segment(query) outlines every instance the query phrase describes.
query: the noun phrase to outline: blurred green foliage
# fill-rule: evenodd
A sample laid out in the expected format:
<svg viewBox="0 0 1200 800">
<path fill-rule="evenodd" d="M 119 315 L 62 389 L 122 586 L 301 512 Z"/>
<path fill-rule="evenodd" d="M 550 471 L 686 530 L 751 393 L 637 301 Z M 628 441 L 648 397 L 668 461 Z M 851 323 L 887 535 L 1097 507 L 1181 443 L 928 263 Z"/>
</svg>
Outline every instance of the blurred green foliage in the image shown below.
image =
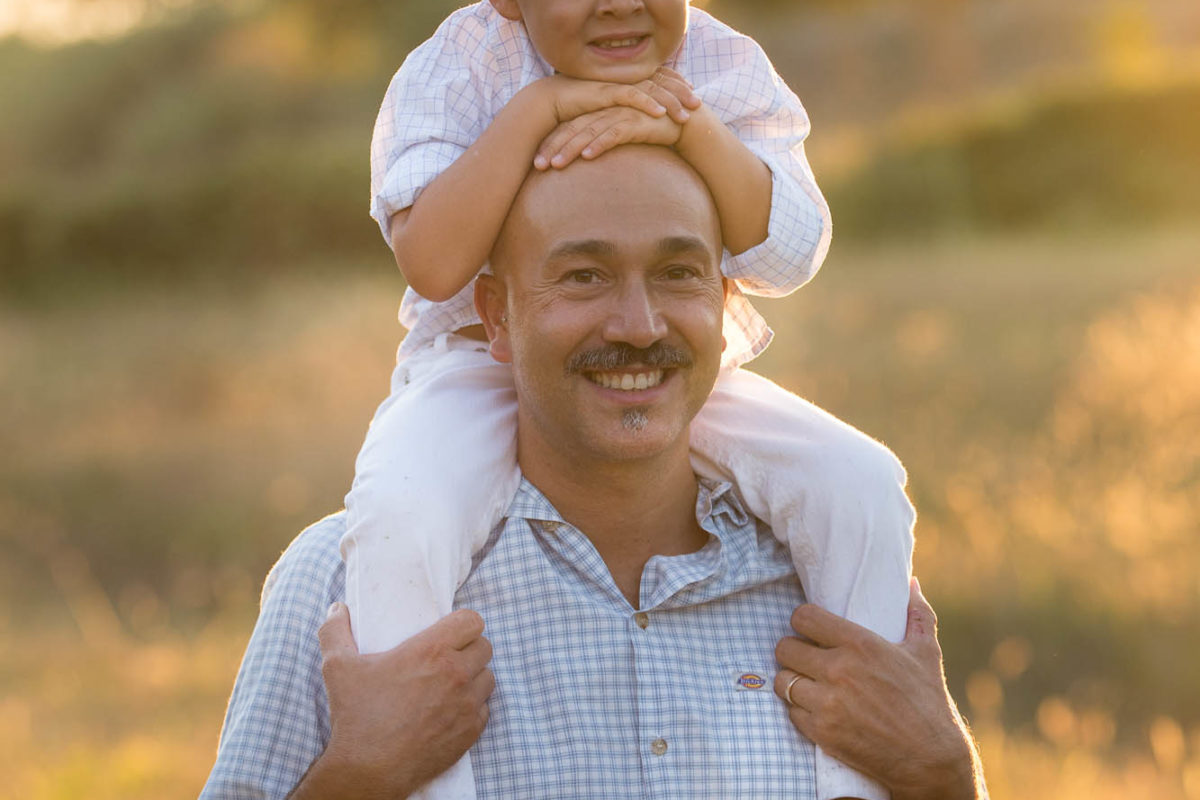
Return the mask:
<svg viewBox="0 0 1200 800">
<path fill-rule="evenodd" d="M 388 258 L 367 210 L 368 146 L 373 117 L 390 75 L 410 48 L 431 31 L 453 3 L 356 1 L 334 5 L 313 0 L 295 0 L 242 7 L 206 3 L 116 39 L 45 49 L 12 37 L 0 43 L 0 227 L 0 290 L 42 290 L 97 281 L 173 280 L 177 275 L 263 273 L 333 256 L 386 266 Z M 1200 84 L 1031 99 L 1015 117 L 971 119 L 917 139 L 875 141 L 858 171 L 825 183 L 842 239 L 969 229 L 1018 229 L 1050 226 L 1133 224 L 1196 213 L 1200 206 Z"/>
<path fill-rule="evenodd" d="M 918 141 L 888 143 L 867 166 L 851 177 L 826 189 L 841 233 L 853 236 L 922 235 L 948 230 L 1017 229 L 1060 227 L 1131 227 L 1200 216 L 1200 82 L 1145 90 L 1095 90 L 1077 95 L 1041 100 L 1003 116 L 971 120 Z"/>
<path fill-rule="evenodd" d="M 87 43 L 46 51 L 11 38 L 0 45 L 0 171 L 7 176 L 0 189 L 0 261 L 4 262 L 3 283 L 12 287 L 98 273 L 108 276 L 151 276 L 162 271 L 205 271 L 336 253 L 380 253 L 378 234 L 367 215 L 367 147 L 372 119 L 387 76 L 271 63 L 270 53 L 256 54 L 254 37 L 239 42 L 239 28 L 270 22 L 240 19 L 210 7 L 164 26 L 137 31 L 116 41 Z M 337 56 L 316 51 L 313 58 Z"/>
</svg>

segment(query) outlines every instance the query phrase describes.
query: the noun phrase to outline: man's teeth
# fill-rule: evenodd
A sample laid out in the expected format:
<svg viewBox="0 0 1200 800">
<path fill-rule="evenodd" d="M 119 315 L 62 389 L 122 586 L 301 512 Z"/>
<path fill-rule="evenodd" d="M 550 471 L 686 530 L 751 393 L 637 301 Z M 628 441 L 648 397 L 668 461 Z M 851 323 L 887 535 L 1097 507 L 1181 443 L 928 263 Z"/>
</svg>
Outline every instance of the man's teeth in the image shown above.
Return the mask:
<svg viewBox="0 0 1200 800">
<path fill-rule="evenodd" d="M 595 383 L 605 388 L 616 389 L 627 391 L 642 390 L 654 387 L 661 383 L 665 372 L 661 369 L 639 373 L 591 373 L 587 376 Z"/>
<path fill-rule="evenodd" d="M 641 37 L 634 38 L 630 38 L 618 40 L 599 40 L 596 45 L 602 48 L 612 49 L 624 47 L 633 47 L 641 41 Z"/>
</svg>

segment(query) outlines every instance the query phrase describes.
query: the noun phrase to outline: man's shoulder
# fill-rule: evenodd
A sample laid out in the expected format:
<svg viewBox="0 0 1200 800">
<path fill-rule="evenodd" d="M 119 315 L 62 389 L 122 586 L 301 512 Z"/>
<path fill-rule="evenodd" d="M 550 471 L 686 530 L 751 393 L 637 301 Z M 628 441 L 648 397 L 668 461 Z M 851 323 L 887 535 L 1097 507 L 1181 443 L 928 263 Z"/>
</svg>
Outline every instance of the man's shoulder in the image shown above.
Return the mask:
<svg viewBox="0 0 1200 800">
<path fill-rule="evenodd" d="M 262 592 L 262 604 L 266 604 L 271 595 L 280 591 L 291 593 L 298 591 L 337 595 L 340 587 L 344 587 L 344 566 L 339 547 L 341 539 L 346 527 L 346 511 L 340 511 L 326 517 L 304 529 L 289 545 L 267 575 Z"/>
</svg>

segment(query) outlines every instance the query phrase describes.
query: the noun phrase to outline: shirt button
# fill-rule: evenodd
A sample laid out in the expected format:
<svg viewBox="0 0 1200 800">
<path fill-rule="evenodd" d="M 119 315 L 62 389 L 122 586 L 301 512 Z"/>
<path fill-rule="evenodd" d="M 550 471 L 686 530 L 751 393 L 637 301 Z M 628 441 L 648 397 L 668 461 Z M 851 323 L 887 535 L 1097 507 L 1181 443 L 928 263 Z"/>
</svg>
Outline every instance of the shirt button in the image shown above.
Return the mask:
<svg viewBox="0 0 1200 800">
<path fill-rule="evenodd" d="M 642 629 L 648 628 L 649 622 L 649 618 L 647 614 L 643 612 L 637 612 L 634 616 L 635 623 Z"/>
<path fill-rule="evenodd" d="M 665 739 L 659 738 L 652 742 L 650 748 L 652 753 L 657 756 L 663 756 L 667 751 L 668 745 Z"/>
<path fill-rule="evenodd" d="M 548 533 L 557 533 L 561 525 L 558 521 L 542 521 L 542 529 Z"/>
</svg>

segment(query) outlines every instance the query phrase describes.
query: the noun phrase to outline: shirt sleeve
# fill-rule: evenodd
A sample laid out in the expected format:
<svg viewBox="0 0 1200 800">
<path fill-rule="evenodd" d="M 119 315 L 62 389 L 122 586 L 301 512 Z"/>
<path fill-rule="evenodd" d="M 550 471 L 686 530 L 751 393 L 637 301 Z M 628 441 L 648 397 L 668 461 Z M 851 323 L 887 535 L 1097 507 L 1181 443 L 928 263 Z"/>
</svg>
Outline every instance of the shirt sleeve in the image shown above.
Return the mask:
<svg viewBox="0 0 1200 800">
<path fill-rule="evenodd" d="M 767 239 L 743 253 L 725 259 L 724 270 L 746 293 L 772 297 L 783 296 L 802 286 L 817 272 L 828 250 L 832 228 L 829 208 L 816 183 L 802 144 L 810 131 L 809 118 L 799 99 L 777 74 L 763 50 L 752 40 L 694 9 L 695 23 L 689 31 L 689 59 L 697 67 L 692 76 L 697 94 L 739 138 L 772 172 L 772 195 Z"/>
<path fill-rule="evenodd" d="M 456 13 L 447 18 L 431 38 L 411 52 L 393 78 L 381 104 L 373 132 L 371 148 L 371 213 L 389 244 L 389 220 L 393 214 L 411 205 L 423 188 L 452 164 L 486 128 L 487 93 L 492 80 L 488 73 L 496 65 L 481 56 L 487 46 L 488 28 L 475 14 Z"/>
<path fill-rule="evenodd" d="M 317 634 L 331 603 L 344 593 L 344 575 L 337 547 L 344 528 L 344 514 L 338 514 L 311 526 L 295 540 L 268 575 L 264 588 L 259 617 L 242 661 L 221 732 L 216 761 L 201 795 L 201 800 L 272 800 L 286 798 L 328 743 L 330 730 L 328 704 L 321 672 L 321 657 Z"/>
</svg>

